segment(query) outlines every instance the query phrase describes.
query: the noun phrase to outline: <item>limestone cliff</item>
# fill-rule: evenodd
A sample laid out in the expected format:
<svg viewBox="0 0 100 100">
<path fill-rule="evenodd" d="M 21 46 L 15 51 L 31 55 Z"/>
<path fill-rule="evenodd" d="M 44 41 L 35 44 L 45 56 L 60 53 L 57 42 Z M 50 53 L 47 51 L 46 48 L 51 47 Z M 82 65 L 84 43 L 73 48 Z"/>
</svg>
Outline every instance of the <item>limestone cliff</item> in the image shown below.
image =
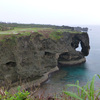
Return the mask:
<svg viewBox="0 0 100 100">
<path fill-rule="evenodd" d="M 61 65 L 67 65 L 78 64 L 84 62 L 85 62 L 85 60 L 84 56 L 87 56 L 89 53 L 90 46 L 89 45 L 89 38 L 87 33 L 77 34 L 79 33 L 74 34 L 63 32 L 65 33 L 61 34 L 61 38 L 56 40 L 49 38 L 43 38 L 43 36 L 39 34 L 32 34 L 24 36 L 19 35 L 21 34 L 14 35 L 10 37 L 5 38 L 4 40 L 0 42 L 0 79 L 1 85 L 5 83 L 5 82 L 9 83 L 13 83 L 17 82 L 21 79 L 22 81 L 26 80 L 30 81 L 40 79 L 47 73 L 51 71 L 52 72 L 51 70 L 58 66 L 58 64 Z M 81 52 L 75 50 L 78 46 L 80 42 L 82 48 Z"/>
</svg>

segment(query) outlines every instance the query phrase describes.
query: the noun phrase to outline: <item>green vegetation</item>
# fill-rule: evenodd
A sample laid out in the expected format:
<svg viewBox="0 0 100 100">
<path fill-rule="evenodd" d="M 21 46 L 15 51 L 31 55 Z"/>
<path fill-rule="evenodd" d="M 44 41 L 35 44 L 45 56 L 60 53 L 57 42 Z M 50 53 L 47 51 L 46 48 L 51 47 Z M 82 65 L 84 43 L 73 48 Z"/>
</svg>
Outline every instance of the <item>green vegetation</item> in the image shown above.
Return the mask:
<svg viewBox="0 0 100 100">
<path fill-rule="evenodd" d="M 10 46 L 8 45 L 13 46 L 14 46 L 16 42 L 17 37 L 16 39 L 16 35 L 12 34 L 8 35 L 9 34 L 3 34 L 1 35 L 0 33 L 0 41 L 3 45 Z"/>
<path fill-rule="evenodd" d="M 0 31 L 2 31 L 13 30 L 15 28 L 11 27 L 0 26 Z"/>
<path fill-rule="evenodd" d="M 97 90 L 94 89 L 94 85 L 96 74 L 95 74 L 90 82 L 87 82 L 87 84 L 81 87 L 79 85 L 79 81 L 76 82 L 76 84 L 67 84 L 67 87 L 77 87 L 77 93 L 75 93 L 67 91 L 63 91 L 62 95 L 58 96 L 54 96 L 54 97 L 49 96 L 45 98 L 44 95 L 37 96 L 31 95 L 31 92 L 34 92 L 32 91 L 30 92 L 22 90 L 21 92 L 21 87 L 18 87 L 18 92 L 14 94 L 10 94 L 10 92 L 5 91 L 1 91 L 0 89 L 0 100 L 100 100 L 100 88 Z M 100 75 L 96 75 L 99 77 L 100 79 Z"/>
<path fill-rule="evenodd" d="M 59 32 L 55 31 L 53 32 L 49 35 L 50 37 L 51 38 L 55 40 L 57 40 L 63 37 L 62 34 L 64 32 Z"/>
<path fill-rule="evenodd" d="M 38 33 L 36 34 L 40 34 L 44 37 L 40 37 L 43 39 L 44 38 L 50 38 L 56 40 L 58 40 L 63 37 L 62 34 L 64 32 L 71 33 L 71 34 L 75 33 L 73 34 L 78 33 L 78 34 L 83 32 L 78 32 L 74 30 L 74 27 L 64 26 L 65 25 L 61 26 L 52 25 L 36 24 L 22 24 L 12 23 L 8 23 L 0 22 L 0 41 L 4 42 L 6 39 L 7 38 L 11 39 L 10 40 L 14 40 L 13 37 L 17 37 L 15 38 L 19 37 L 24 36 L 29 36 L 31 34 Z M 16 34 L 18 35 L 15 35 Z"/>
<path fill-rule="evenodd" d="M 76 84 L 70 84 L 66 85 L 69 87 L 69 86 L 73 87 L 77 87 L 77 92 L 78 94 L 67 91 L 64 91 L 65 94 L 72 97 L 73 98 L 80 100 L 99 100 L 100 92 L 100 88 L 97 90 L 94 89 L 94 83 L 96 74 L 95 74 L 92 79 L 92 81 L 88 82 L 87 83 L 85 86 L 81 87 L 79 85 L 79 81 L 76 82 Z M 98 77 L 100 78 L 99 74 Z M 90 86 L 89 87 L 89 85 L 90 85 Z"/>
<path fill-rule="evenodd" d="M 0 22 L 0 26 L 7 27 L 11 27 L 16 28 L 14 27 L 19 28 L 34 28 L 32 27 L 37 28 L 48 28 L 61 29 L 69 29 L 74 30 L 74 28 L 69 26 L 63 26 L 65 25 L 61 26 L 54 25 L 46 24 L 37 24 L 31 23 L 33 24 L 28 24 L 16 23 L 12 23 Z"/>
<path fill-rule="evenodd" d="M 27 91 L 22 90 L 24 91 L 22 91 L 21 92 L 20 87 L 18 87 L 18 92 L 13 95 L 6 91 L 5 92 L 1 92 L 0 96 L 0 100 L 30 100 L 29 94 L 31 94 Z"/>
<path fill-rule="evenodd" d="M 79 33 L 81 32 L 72 31 L 69 29 L 59 29 L 45 28 L 15 28 L 12 30 L 4 31 L 2 32 L 1 30 L 0 35 L 0 41 L 4 41 L 6 40 L 2 40 L 7 38 L 12 39 L 13 37 L 17 37 L 15 38 L 23 36 L 28 36 L 32 34 L 35 35 L 37 32 L 37 34 L 41 34 L 43 37 L 41 38 L 50 38 L 56 40 L 57 40 L 63 37 L 62 33 L 65 32 L 71 33 L 71 34 L 75 33 Z"/>
<path fill-rule="evenodd" d="M 58 32 L 73 32 L 71 33 L 75 32 L 73 33 L 77 32 L 74 30 L 74 27 L 66 26 L 62 25 L 64 26 L 51 25 L 37 24 L 25 24 L 11 23 L 0 22 L 0 30 L 1 28 L 7 28 L 7 30 L 5 29 L 4 31 L 2 30 L 1 29 L 0 34 L 15 34 L 25 31 L 31 31 L 38 32 L 38 30 L 50 30 L 55 31 L 56 30 Z"/>
</svg>

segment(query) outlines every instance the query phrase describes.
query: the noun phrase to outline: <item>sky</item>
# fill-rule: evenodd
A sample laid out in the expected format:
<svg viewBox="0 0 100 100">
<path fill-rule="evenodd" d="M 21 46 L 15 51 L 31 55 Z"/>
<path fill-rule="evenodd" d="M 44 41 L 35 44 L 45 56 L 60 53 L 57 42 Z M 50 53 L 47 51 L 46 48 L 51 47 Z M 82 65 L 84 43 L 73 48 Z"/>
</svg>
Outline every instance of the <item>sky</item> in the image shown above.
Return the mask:
<svg viewBox="0 0 100 100">
<path fill-rule="evenodd" d="M 100 0 L 0 0 L 0 21 L 3 22 L 9 22 L 26 23 L 43 24 L 61 25 L 100 25 Z"/>
</svg>

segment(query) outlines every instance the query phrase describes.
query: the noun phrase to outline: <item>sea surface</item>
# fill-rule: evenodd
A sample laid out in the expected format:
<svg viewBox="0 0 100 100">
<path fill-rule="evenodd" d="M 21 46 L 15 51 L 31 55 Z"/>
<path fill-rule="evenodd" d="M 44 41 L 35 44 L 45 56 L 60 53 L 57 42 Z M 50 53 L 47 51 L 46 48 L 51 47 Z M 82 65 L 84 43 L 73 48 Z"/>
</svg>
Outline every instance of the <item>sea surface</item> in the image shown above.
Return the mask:
<svg viewBox="0 0 100 100">
<path fill-rule="evenodd" d="M 43 93 L 45 95 L 54 95 L 55 93 L 58 94 L 62 92 L 62 90 L 66 90 L 66 87 L 67 84 L 74 84 L 78 79 L 80 83 L 80 86 L 82 86 L 86 84 L 88 80 L 89 82 L 95 74 L 99 74 L 100 76 L 100 26 L 95 26 L 97 25 L 93 26 L 92 25 L 90 26 L 85 26 L 89 28 L 88 33 L 90 41 L 90 52 L 88 56 L 86 58 L 86 62 L 83 64 L 75 66 L 68 66 L 64 67 L 62 66 L 58 72 L 51 74 L 48 80 L 44 83 L 43 83 L 41 88 L 39 92 L 39 93 Z M 95 83 L 95 89 L 99 87 L 100 87 L 100 79 L 97 77 L 96 76 Z M 72 91 L 75 89 L 71 87 L 67 89 L 67 90 Z M 80 52 L 80 47 L 76 50 L 79 50 Z"/>
</svg>

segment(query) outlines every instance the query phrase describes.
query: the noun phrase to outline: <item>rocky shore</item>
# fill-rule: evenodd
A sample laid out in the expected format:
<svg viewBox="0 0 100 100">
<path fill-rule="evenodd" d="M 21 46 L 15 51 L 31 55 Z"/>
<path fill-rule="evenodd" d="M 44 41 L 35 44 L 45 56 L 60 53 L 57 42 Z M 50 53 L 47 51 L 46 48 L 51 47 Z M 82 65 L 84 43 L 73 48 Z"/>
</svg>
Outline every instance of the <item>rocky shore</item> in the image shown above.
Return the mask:
<svg viewBox="0 0 100 100">
<path fill-rule="evenodd" d="M 59 60 L 59 63 L 62 67 L 62 65 L 65 66 L 69 66 L 81 64 L 87 61 L 85 60 L 87 59 L 83 58 L 82 59 L 70 61 L 62 61 L 60 62 Z"/>
</svg>

